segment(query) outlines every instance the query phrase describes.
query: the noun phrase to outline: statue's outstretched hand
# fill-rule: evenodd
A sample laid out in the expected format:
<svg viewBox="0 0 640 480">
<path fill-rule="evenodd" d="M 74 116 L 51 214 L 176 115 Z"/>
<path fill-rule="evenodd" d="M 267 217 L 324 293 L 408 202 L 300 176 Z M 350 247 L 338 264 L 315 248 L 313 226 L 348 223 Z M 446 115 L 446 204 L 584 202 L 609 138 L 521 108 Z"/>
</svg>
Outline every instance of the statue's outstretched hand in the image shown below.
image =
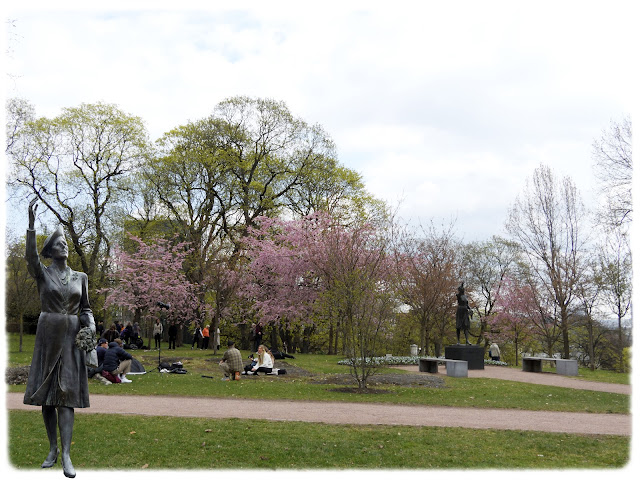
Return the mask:
<svg viewBox="0 0 640 480">
<path fill-rule="evenodd" d="M 29 229 L 33 230 L 35 225 L 35 219 L 37 207 L 37 198 L 35 198 L 30 202 L 29 207 Z"/>
</svg>

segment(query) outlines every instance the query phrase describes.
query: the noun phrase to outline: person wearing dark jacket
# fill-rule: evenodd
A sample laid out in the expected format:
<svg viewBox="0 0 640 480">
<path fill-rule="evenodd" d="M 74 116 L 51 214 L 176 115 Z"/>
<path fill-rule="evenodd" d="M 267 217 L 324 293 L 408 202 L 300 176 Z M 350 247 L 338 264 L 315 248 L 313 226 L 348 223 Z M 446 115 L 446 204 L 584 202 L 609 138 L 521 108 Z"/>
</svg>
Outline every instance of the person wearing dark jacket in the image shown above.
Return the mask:
<svg viewBox="0 0 640 480">
<path fill-rule="evenodd" d="M 96 347 L 97 360 L 98 366 L 94 367 L 87 366 L 88 378 L 94 378 L 101 381 L 104 385 L 110 385 L 112 382 L 102 376 L 101 373 L 104 369 L 103 367 L 104 359 L 105 354 L 108 348 L 108 343 L 106 339 L 100 338 Z"/>
<path fill-rule="evenodd" d="M 178 330 L 174 320 L 172 321 L 168 330 L 169 342 L 169 349 L 174 349 L 175 351 L 176 345 L 176 339 Z"/>
<path fill-rule="evenodd" d="M 118 331 L 117 333 L 115 324 L 112 324 L 109 329 L 104 332 L 103 338 L 105 338 L 109 343 L 113 342 L 117 337 L 118 339 Z"/>
<path fill-rule="evenodd" d="M 113 342 L 109 343 L 109 347 L 106 351 L 104 356 L 103 369 L 115 376 L 119 377 L 122 383 L 131 383 L 131 380 L 127 379 L 126 374 L 130 372 L 132 355 L 125 351 L 122 347 L 122 342 L 119 338 Z"/>
</svg>

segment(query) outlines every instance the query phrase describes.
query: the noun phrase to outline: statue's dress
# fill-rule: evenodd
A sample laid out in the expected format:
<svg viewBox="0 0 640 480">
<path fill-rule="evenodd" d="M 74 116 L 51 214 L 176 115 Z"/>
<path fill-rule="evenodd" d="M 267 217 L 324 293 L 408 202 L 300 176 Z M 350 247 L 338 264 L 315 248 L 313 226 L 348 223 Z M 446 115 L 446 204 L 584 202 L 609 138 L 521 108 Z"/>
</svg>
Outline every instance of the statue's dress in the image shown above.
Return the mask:
<svg viewBox="0 0 640 480">
<path fill-rule="evenodd" d="M 41 302 L 41 311 L 38 322 L 34 351 L 23 403 L 33 405 L 62 406 L 76 408 L 89 407 L 89 396 L 85 352 L 78 349 L 75 344 L 76 334 L 82 326 L 92 326 L 94 322 L 88 299 L 88 279 L 86 274 L 67 269 L 67 275 L 62 279 L 51 269 L 41 264 L 36 245 L 36 235 L 34 230 L 27 230 L 26 255 L 29 272 L 36 280 Z M 82 317 L 84 325 L 80 325 Z"/>
<path fill-rule="evenodd" d="M 469 330 L 470 328 L 470 322 L 468 301 L 465 294 L 456 294 L 458 303 L 458 306 L 456 312 L 456 329 Z"/>
</svg>

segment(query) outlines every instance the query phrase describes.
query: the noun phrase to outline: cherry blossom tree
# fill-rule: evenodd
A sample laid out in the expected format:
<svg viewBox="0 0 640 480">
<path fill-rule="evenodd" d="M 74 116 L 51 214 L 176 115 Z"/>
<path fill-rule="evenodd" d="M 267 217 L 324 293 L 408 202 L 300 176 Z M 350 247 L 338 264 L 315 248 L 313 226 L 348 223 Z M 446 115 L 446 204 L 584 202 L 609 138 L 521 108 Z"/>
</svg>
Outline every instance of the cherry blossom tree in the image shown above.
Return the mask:
<svg viewBox="0 0 640 480">
<path fill-rule="evenodd" d="M 317 259 L 318 233 L 327 226 L 327 217 L 318 214 L 314 214 L 299 220 L 285 221 L 281 219 L 262 217 L 258 220 L 258 226 L 249 229 L 249 234 L 245 240 L 246 255 L 250 260 L 246 270 L 245 281 L 241 289 L 242 296 L 253 300 L 262 325 L 270 324 L 281 329 L 286 338 L 287 333 L 298 326 L 313 328 L 313 320 L 314 304 L 321 286 L 315 266 Z"/>
<path fill-rule="evenodd" d="M 195 287 L 187 279 L 183 270 L 183 263 L 190 250 L 184 242 L 172 246 L 168 240 L 159 239 L 152 243 L 147 243 L 131 234 L 129 238 L 136 246 L 132 253 L 121 248 L 115 249 L 112 259 L 114 267 L 111 277 L 113 285 L 105 290 L 106 296 L 105 306 L 120 307 L 133 313 L 135 319 L 148 329 L 150 342 L 151 325 L 157 317 L 175 321 L 181 325 L 199 319 L 203 306 L 198 300 Z M 163 305 L 170 305 L 167 310 Z"/>
<path fill-rule="evenodd" d="M 321 312 L 338 318 L 342 324 L 343 344 L 354 376 L 360 388 L 367 388 L 367 379 L 377 368 L 367 360 L 375 353 L 386 324 L 393 317 L 395 304 L 392 286 L 393 271 L 388 239 L 384 236 L 384 230 L 365 223 L 346 227 L 338 224 L 327 214 L 317 213 L 298 220 L 287 221 L 265 218 L 259 219 L 260 228 L 251 230 L 247 239 L 248 273 L 249 280 L 243 288 L 244 295 L 253 299 L 263 322 L 310 322 Z"/>
</svg>

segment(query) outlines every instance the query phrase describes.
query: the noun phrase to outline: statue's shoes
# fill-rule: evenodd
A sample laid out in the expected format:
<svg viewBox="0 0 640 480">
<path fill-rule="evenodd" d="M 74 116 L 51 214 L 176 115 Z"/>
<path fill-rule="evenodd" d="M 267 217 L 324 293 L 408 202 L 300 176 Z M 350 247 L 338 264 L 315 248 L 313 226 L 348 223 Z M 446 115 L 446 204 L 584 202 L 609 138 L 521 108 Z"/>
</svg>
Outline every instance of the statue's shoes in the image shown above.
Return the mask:
<svg viewBox="0 0 640 480">
<path fill-rule="evenodd" d="M 54 466 L 56 464 L 58 456 L 60 452 L 59 449 L 56 449 L 55 454 L 51 459 L 52 453 L 51 451 L 49 454 L 43 463 L 42 462 L 41 468 L 50 468 Z"/>
<path fill-rule="evenodd" d="M 62 458 L 62 462 L 63 472 L 66 477 L 71 478 L 75 478 L 76 474 L 75 470 L 71 462 L 70 458 L 63 456 Z"/>
</svg>

